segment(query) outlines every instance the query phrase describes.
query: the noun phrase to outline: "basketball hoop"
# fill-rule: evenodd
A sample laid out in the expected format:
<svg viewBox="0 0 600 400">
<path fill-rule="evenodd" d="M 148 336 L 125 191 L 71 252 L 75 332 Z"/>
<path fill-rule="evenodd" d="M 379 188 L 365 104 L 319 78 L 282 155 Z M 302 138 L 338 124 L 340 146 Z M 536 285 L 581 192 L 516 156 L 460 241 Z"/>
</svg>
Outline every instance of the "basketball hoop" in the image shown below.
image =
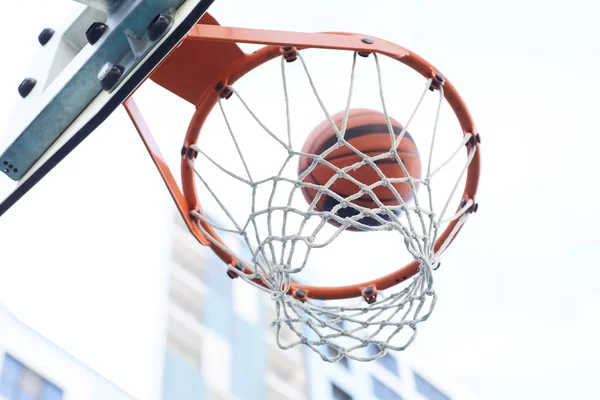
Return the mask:
<svg viewBox="0 0 600 400">
<path fill-rule="evenodd" d="M 436 301 L 432 272 L 440 265 L 440 258 L 473 212 L 477 210 L 476 196 L 480 164 L 480 137 L 465 104 L 454 87 L 437 69 L 415 54 L 395 44 L 368 36 L 344 33 L 295 33 L 221 27 L 207 14 L 179 46 L 151 75 L 152 80 L 196 106 L 181 152 L 182 193 L 165 163 L 132 98 L 125 105 L 190 230 L 200 243 L 211 248 L 223 261 L 231 278 L 239 278 L 270 294 L 276 309 L 275 327 L 279 346 L 284 350 L 303 343 L 329 362 L 344 357 L 365 361 L 379 358 L 389 350 L 403 350 L 414 340 L 418 324 L 429 318 Z M 344 234 L 367 236 L 367 232 L 388 232 L 397 236 L 397 250 L 403 247 L 413 261 L 379 278 L 346 286 L 323 287 L 300 284 L 312 250 L 325 248 Z M 346 140 L 345 133 L 352 106 L 356 65 L 360 62 L 373 62 L 376 70 L 381 111 L 389 131 L 392 146 L 387 152 L 369 155 Z M 301 69 L 322 112 L 324 120 L 329 122 L 337 140 L 321 154 L 304 153 L 292 145 L 292 130 L 289 115 L 288 71 L 291 67 Z M 236 84 L 246 74 L 275 59 L 279 59 L 286 111 L 287 134 L 280 135 L 263 123 Z M 275 173 L 264 179 L 254 179 L 226 109 L 229 99 L 236 99 L 286 157 Z M 303 54 L 310 49 L 345 51 L 352 65 L 341 125 L 336 123 L 324 102 Z M 418 73 L 422 79 L 421 92 L 412 113 L 399 132 L 394 132 L 383 89 L 381 58 L 393 59 Z M 431 118 L 433 125 L 429 148 L 420 149 L 428 157 L 421 176 L 412 176 L 395 150 L 406 135 L 425 96 L 437 96 L 437 109 Z M 227 129 L 223 134 L 231 138 L 235 155 L 244 167 L 242 175 L 229 170 L 203 148 L 199 141 L 206 119 L 213 110 L 222 113 Z M 234 211 L 237 200 L 219 195 L 198 164 L 201 160 L 227 178 L 252 192 L 252 212 L 240 219 Z M 439 132 L 440 108 L 444 101 L 449 105 L 461 129 L 447 159 L 436 165 L 431 162 Z M 432 186 L 440 172 L 460 156 L 465 157 L 438 210 L 434 210 Z M 342 167 L 333 164 L 328 156 L 339 147 L 350 148 L 358 162 Z M 228 225 L 210 218 L 202 207 L 208 195 L 226 217 Z M 306 177 L 319 166 L 332 169 L 332 178 L 322 183 L 309 182 Z M 301 157 L 310 158 L 310 165 L 297 177 L 283 172 Z M 331 188 L 340 178 L 349 181 L 358 188 L 356 193 L 342 195 Z M 379 175 L 378 181 L 365 183 L 355 178 L 355 171 L 366 166 Z M 396 163 L 403 172 L 401 177 L 387 177 L 380 166 L 383 159 Z M 251 259 L 244 259 L 224 237 L 234 235 L 245 244 Z M 302 187 L 316 192 L 314 200 L 300 207 L 291 199 L 301 195 Z M 251 54 L 242 53 L 237 43 L 253 43 L 265 46 Z M 375 193 L 385 187 L 396 196 L 391 202 L 382 202 Z M 321 210 L 317 204 L 324 195 L 334 199 L 335 206 Z M 265 204 L 260 204 L 257 193 L 264 188 L 271 194 Z M 394 188 L 400 184 L 410 189 L 410 197 L 403 196 Z M 359 205 L 356 199 L 366 197 L 372 206 Z M 276 202 L 281 190 L 286 191 L 286 201 Z M 350 215 L 339 211 L 348 208 L 353 211 Z M 376 223 L 364 224 L 365 217 Z"/>
</svg>

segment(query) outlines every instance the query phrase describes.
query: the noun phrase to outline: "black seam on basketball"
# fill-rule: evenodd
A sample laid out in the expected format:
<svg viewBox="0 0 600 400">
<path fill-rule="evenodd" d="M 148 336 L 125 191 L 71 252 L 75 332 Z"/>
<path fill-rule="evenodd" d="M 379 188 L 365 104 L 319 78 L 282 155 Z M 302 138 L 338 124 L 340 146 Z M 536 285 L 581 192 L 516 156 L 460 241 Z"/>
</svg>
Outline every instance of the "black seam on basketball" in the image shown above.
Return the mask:
<svg viewBox="0 0 600 400">
<path fill-rule="evenodd" d="M 371 196 L 367 196 L 370 198 L 366 199 L 361 198 L 350 201 L 352 202 L 370 202 L 375 203 Z M 383 198 L 377 197 L 381 202 L 393 201 L 397 201 L 397 199 L 394 195 L 394 197 L 387 198 Z M 407 194 L 409 194 L 413 193 L 411 192 L 407 193 L 400 193 L 400 195 L 403 199 Z M 343 197 L 349 197 L 342 194 L 339 195 Z"/>
<path fill-rule="evenodd" d="M 389 134 L 389 130 L 387 124 L 369 124 L 347 129 L 343 138 L 347 141 L 358 137 L 367 136 L 374 134 Z M 325 141 L 315 150 L 310 152 L 314 154 L 320 154 L 327 149 L 334 145 L 338 142 L 338 138 L 335 134 Z M 399 135 L 402 131 L 402 127 L 393 126 L 394 134 Z M 412 136 L 407 131 L 402 139 L 406 138 L 414 143 Z"/>
<path fill-rule="evenodd" d="M 356 201 L 369 202 L 369 201 L 374 203 L 374 201 L 370 195 L 364 194 L 362 197 L 351 201 L 352 202 Z M 341 197 L 346 198 L 353 195 L 357 193 L 356 191 L 348 194 L 336 192 L 329 187 L 328 189 L 337 194 Z M 397 201 L 397 198 L 395 196 L 390 198 L 383 198 L 377 197 L 381 202 L 392 201 Z M 312 171 L 306 176 L 311 178 L 315 185 L 318 181 Z M 325 192 L 316 204 L 323 200 L 324 196 L 332 197 Z M 310 189 L 314 190 L 318 192 L 317 190 L 303 185 L 301 189 Z M 405 195 L 409 195 L 413 192 L 407 193 L 400 193 L 400 196 L 404 198 Z M 367 197 L 366 199 L 362 199 L 363 196 Z M 351 183 L 358 187 L 357 185 L 349 181 Z M 409 184 L 407 183 L 400 183 L 403 184 Z"/>
<path fill-rule="evenodd" d="M 350 156 L 362 157 L 356 153 L 352 151 L 347 153 L 342 154 L 332 157 L 326 156 L 326 160 L 330 162 L 345 157 L 352 157 Z M 385 150 L 378 149 L 374 149 L 376 150 L 371 150 L 363 152 L 367 156 L 371 157 L 387 153 L 389 152 L 389 149 L 383 149 Z M 399 154 L 407 154 L 419 157 L 419 154 L 420 153 L 406 150 L 397 150 L 396 152 Z M 376 160 L 376 164 L 380 163 L 380 162 L 388 160 L 392 161 L 393 160 L 387 159 Z"/>
<path fill-rule="evenodd" d="M 319 184 L 317 179 L 315 175 L 313 174 L 315 170 L 319 165 L 323 165 L 329 169 L 332 173 L 331 176 L 332 176 L 338 172 L 328 166 L 323 164 L 319 164 L 307 175 L 313 180 L 315 184 Z M 382 159 L 384 160 L 379 160 L 375 163 L 377 166 L 382 165 L 399 165 L 395 159 Z M 349 174 L 350 171 L 346 171 L 346 174 L 350 175 Z M 299 173 L 302 174 L 306 169 L 302 171 Z M 341 169 L 346 167 L 337 167 Z M 392 176 L 391 179 L 395 179 Z M 367 165 L 369 164 L 365 164 L 365 166 Z M 344 177 L 339 177 L 342 178 Z M 329 179 L 328 177 L 327 180 Z"/>
<path fill-rule="evenodd" d="M 361 117 L 367 115 L 379 115 L 380 113 L 376 111 L 372 110 L 366 110 L 357 114 L 353 114 L 349 115 L 348 122 L 349 122 L 353 119 Z M 330 121 L 327 121 L 327 123 L 315 136 L 317 137 L 322 135 L 326 132 L 332 130 Z M 333 115 L 332 119 L 338 129 L 341 129 L 341 125 L 343 122 L 343 114 L 340 121 L 336 121 Z"/>
</svg>

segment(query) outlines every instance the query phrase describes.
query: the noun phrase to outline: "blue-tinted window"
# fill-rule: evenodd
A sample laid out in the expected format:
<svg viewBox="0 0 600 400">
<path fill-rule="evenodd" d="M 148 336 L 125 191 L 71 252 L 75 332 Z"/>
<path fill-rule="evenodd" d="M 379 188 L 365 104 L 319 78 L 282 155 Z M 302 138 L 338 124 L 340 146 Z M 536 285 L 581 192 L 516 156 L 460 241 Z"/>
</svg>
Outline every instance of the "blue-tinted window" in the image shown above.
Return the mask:
<svg viewBox="0 0 600 400">
<path fill-rule="evenodd" d="M 0 377 L 0 393 L 9 400 L 62 400 L 63 396 L 62 390 L 43 378 L 38 374 L 24 365 L 9 354 L 5 355 Z"/>
<path fill-rule="evenodd" d="M 5 355 L 0 378 L 0 394 L 1 394 L 10 399 L 12 399 L 15 397 L 16 389 L 19 383 L 24 369 L 23 365 L 11 356 L 7 354 Z"/>
<path fill-rule="evenodd" d="M 19 380 L 21 376 L 24 369 L 24 366 L 18 361 L 11 356 L 7 354 L 5 355 L 4 364 L 2 370 L 2 374 L 1 381 L 9 383 L 13 383 Z"/>
<path fill-rule="evenodd" d="M 417 391 L 429 400 L 449 400 L 451 399 L 447 396 L 417 373 L 414 373 L 415 382 Z"/>
<path fill-rule="evenodd" d="M 373 389 L 375 396 L 378 400 L 402 400 L 401 396 L 393 390 L 374 377 L 372 377 Z"/>
<path fill-rule="evenodd" d="M 343 390 L 333 383 L 332 385 L 333 399 L 338 400 L 352 400 L 352 397 Z"/>
<path fill-rule="evenodd" d="M 378 362 L 391 372 L 396 375 L 398 375 L 398 366 L 397 359 L 389 353 L 379 359 L 378 358 Z"/>
<path fill-rule="evenodd" d="M 45 381 L 43 387 L 41 400 L 62 400 L 63 396 L 63 394 L 62 390 L 58 388 L 58 387 L 47 381 Z"/>
</svg>

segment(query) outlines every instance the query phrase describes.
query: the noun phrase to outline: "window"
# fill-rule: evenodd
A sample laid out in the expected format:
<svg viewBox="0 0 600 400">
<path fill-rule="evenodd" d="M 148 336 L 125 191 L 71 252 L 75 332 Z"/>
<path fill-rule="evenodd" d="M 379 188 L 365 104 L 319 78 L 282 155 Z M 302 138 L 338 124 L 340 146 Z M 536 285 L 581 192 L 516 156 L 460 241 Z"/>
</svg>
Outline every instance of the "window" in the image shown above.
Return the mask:
<svg viewBox="0 0 600 400">
<path fill-rule="evenodd" d="M 0 376 L 0 394 L 4 395 L 8 400 L 62 400 L 63 396 L 63 391 L 53 384 L 43 378 L 10 355 L 6 354 Z"/>
<path fill-rule="evenodd" d="M 374 377 L 372 377 L 373 389 L 375 396 L 378 400 L 402 400 L 402 397 L 393 390 Z"/>
<path fill-rule="evenodd" d="M 434 386 L 417 373 L 414 373 L 415 382 L 417 391 L 429 400 L 450 400 L 450 398 L 444 394 Z"/>
<path fill-rule="evenodd" d="M 343 390 L 333 383 L 332 385 L 333 399 L 338 400 L 352 400 L 352 397 Z"/>
<path fill-rule="evenodd" d="M 396 375 L 398 375 L 398 366 L 397 361 L 395 357 L 388 353 L 384 356 L 377 360 L 382 365 L 389 371 Z"/>
</svg>

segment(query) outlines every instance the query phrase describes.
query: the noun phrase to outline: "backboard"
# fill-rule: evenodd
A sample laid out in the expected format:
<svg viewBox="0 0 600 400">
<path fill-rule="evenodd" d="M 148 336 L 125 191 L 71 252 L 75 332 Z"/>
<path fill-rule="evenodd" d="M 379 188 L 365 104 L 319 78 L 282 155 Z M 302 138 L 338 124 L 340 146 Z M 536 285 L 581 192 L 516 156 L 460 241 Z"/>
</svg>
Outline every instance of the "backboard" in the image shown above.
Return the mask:
<svg viewBox="0 0 600 400">
<path fill-rule="evenodd" d="M 157 65 L 171 52 L 203 15 L 214 0 L 75 0 L 84 6 L 59 26 L 43 28 L 38 38 L 40 48 L 34 58 L 31 69 L 21 84 L 16 81 L 21 98 L 13 111 L 6 131 L 0 139 L 0 179 L 14 181 L 7 193 L 0 191 L 0 216 L 11 207 L 111 114 L 148 76 Z"/>
</svg>

